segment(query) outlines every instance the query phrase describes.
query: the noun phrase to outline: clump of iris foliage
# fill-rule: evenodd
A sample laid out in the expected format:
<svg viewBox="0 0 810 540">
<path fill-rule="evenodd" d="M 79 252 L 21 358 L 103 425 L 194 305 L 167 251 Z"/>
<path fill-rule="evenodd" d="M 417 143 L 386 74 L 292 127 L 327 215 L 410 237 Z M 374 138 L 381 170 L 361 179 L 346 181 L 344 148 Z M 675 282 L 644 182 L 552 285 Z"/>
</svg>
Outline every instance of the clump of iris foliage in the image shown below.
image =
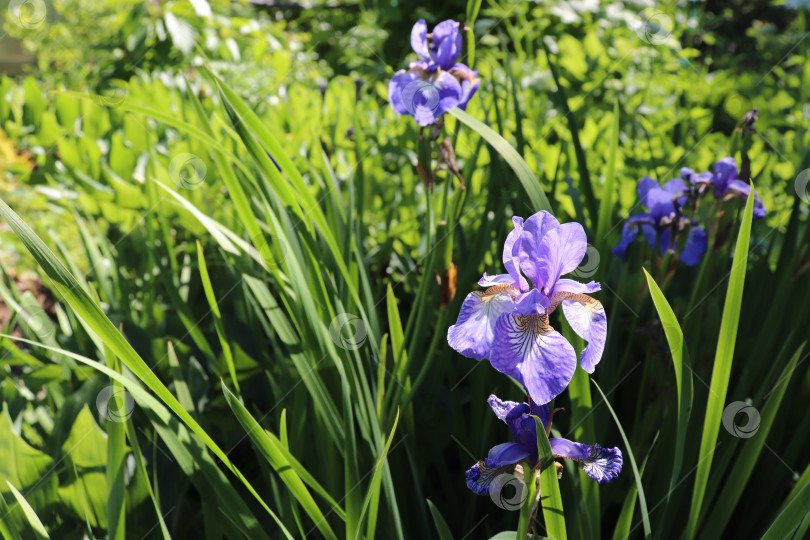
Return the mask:
<svg viewBox="0 0 810 540">
<path fill-rule="evenodd" d="M 45 19 L 4 9 L 4 28 L 38 57 L 26 76 L 0 78 L 0 323 L 0 534 L 5 538 L 527 538 L 803 538 L 810 527 L 810 470 L 805 433 L 810 432 L 810 367 L 804 347 L 810 322 L 810 158 L 807 17 L 803 3 L 738 2 L 647 5 L 566 1 L 373 4 L 249 6 L 220 0 L 177 2 L 47 2 Z"/>
</svg>

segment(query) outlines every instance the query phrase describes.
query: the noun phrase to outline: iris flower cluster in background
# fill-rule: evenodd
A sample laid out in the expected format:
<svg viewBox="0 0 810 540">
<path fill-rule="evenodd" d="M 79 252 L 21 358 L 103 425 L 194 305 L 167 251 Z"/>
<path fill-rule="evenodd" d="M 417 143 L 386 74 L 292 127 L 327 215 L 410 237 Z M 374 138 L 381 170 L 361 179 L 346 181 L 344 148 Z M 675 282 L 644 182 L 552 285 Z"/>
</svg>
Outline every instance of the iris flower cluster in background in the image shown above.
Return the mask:
<svg viewBox="0 0 810 540">
<path fill-rule="evenodd" d="M 410 64 L 408 70 L 401 70 L 394 74 L 389 84 L 389 99 L 392 109 L 400 115 L 411 115 L 421 127 L 430 126 L 445 113 L 458 106 L 463 111 L 480 86 L 478 73 L 462 63 L 458 62 L 462 48 L 462 37 L 459 23 L 449 19 L 436 25 L 432 33 L 428 33 L 425 21 L 421 18 L 414 26 L 411 32 L 411 46 L 420 58 Z"/>
<path fill-rule="evenodd" d="M 490 404 L 498 416 L 510 425 L 516 442 L 497 446 L 491 450 L 486 460 L 477 463 L 467 473 L 467 484 L 476 493 L 486 495 L 493 478 L 523 460 L 532 468 L 537 465 L 537 438 L 532 415 L 540 417 L 546 427 L 550 420 L 547 404 L 567 387 L 577 367 L 577 355 L 569 341 L 550 326 L 549 316 L 560 306 L 572 329 L 588 343 L 580 359 L 581 368 L 591 374 L 603 354 L 607 332 L 606 313 L 601 303 L 588 295 L 601 290 L 597 282 L 583 283 L 560 277 L 574 271 L 581 263 L 587 251 L 586 233 L 579 223 L 560 224 L 549 212 L 541 211 L 525 220 L 513 217 L 514 228 L 506 238 L 503 251 L 503 263 L 508 273 L 490 276 L 485 273 L 479 282 L 487 290 L 472 292 L 464 299 L 457 322 L 448 329 L 448 343 L 462 355 L 479 360 L 487 358 L 495 369 L 513 378 L 525 387 L 531 404 L 503 402 L 491 395 Z M 582 461 L 585 471 L 601 483 L 614 479 L 622 467 L 621 451 L 617 448 L 607 450 L 597 445 L 590 446 L 561 439 L 553 439 L 553 455 Z"/>
<path fill-rule="evenodd" d="M 662 186 L 655 180 L 649 177 L 642 178 L 637 187 L 639 198 L 648 212 L 629 217 L 623 228 L 621 240 L 612 250 L 614 254 L 626 260 L 628 249 L 640 232 L 652 249 L 658 248 L 661 257 L 669 252 L 677 255 L 684 264 L 691 266 L 700 262 L 708 247 L 707 233 L 695 220 L 685 215 L 685 211 L 694 210 L 699 200 L 711 193 L 717 201 L 725 202 L 736 198 L 745 202 L 750 194 L 750 185 L 738 178 L 738 168 L 733 158 L 725 157 L 716 164 L 713 172 L 696 173 L 687 167 L 680 170 L 681 177 L 670 180 Z M 753 217 L 757 219 L 764 218 L 766 210 L 760 197 L 755 193 Z M 685 234 L 685 241 L 679 241 Z"/>
</svg>

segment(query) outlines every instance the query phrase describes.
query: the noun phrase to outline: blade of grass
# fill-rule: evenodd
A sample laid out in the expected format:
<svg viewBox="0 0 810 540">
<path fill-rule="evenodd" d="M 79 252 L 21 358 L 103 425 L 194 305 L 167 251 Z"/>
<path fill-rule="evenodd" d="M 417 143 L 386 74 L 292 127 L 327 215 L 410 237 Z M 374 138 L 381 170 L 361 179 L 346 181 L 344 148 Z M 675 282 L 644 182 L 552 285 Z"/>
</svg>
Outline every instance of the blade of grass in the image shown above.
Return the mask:
<svg viewBox="0 0 810 540">
<path fill-rule="evenodd" d="M 537 441 L 540 459 L 539 487 L 541 495 L 541 503 L 546 529 L 546 535 L 557 540 L 566 540 L 567 536 L 562 502 L 556 468 L 552 451 L 546 431 L 539 417 L 534 417 L 537 428 Z M 534 474 L 527 483 L 529 490 L 529 505 L 533 504 L 535 498 L 534 491 L 528 484 L 534 484 Z"/>
<path fill-rule="evenodd" d="M 272 442 L 265 431 L 234 394 L 230 390 L 223 381 L 222 386 L 225 398 L 234 415 L 262 455 L 273 468 L 288 488 L 291 493 L 314 522 L 319 531 L 327 538 L 337 540 L 337 537 L 329 525 L 324 516 L 301 479 Z"/>
<path fill-rule="evenodd" d="M 226 335 L 221 315 L 207 268 L 203 251 L 202 246 L 197 240 L 197 250 L 199 271 L 204 290 L 205 295 L 214 319 L 215 329 L 221 345 L 224 358 L 230 375 L 237 392 L 240 392 L 239 384 L 237 379 L 232 351 Z"/>
<path fill-rule="evenodd" d="M 441 513 L 430 499 L 426 499 L 438 533 L 440 540 L 455 540 L 446 522 Z"/>
<path fill-rule="evenodd" d="M 600 204 L 597 224 L 596 242 L 598 252 L 603 254 L 607 240 L 606 237 L 610 228 L 614 205 L 613 200 L 615 188 L 616 165 L 618 150 L 619 129 L 620 125 L 618 100 L 614 104 L 613 119 L 610 140 L 610 146 L 604 187 Z"/>
<path fill-rule="evenodd" d="M 30 526 L 32 531 L 37 539 L 48 539 L 50 538 L 43 524 L 33 509 L 25 498 L 14 486 L 11 482 L 7 480 L 6 483 L 17 502 L 21 507 L 26 518 Z"/>
<path fill-rule="evenodd" d="M 693 382 L 692 371 L 690 367 L 688 351 L 684 346 L 684 337 L 678 321 L 663 293 L 647 270 L 643 269 L 654 304 L 661 320 L 670 350 L 675 372 L 678 408 L 676 442 L 669 490 L 667 495 L 668 500 L 678 480 L 682 466 L 685 444 L 693 397 Z"/>
<path fill-rule="evenodd" d="M 546 210 L 552 212 L 551 205 L 541 187 L 539 181 L 528 166 L 522 156 L 500 135 L 482 122 L 456 107 L 448 112 L 450 114 L 478 133 L 483 138 L 500 154 L 513 170 L 521 183 L 529 198 L 534 211 Z"/>
<path fill-rule="evenodd" d="M 728 388 L 740 315 L 745 275 L 747 266 L 754 197 L 749 197 L 745 207 L 736 246 L 722 317 L 704 422 L 699 454 L 706 457 L 699 462 L 695 480 L 686 533 L 686 539 L 691 540 L 696 535 L 715 447 Z M 753 194 L 753 183 L 750 190 Z"/>
<path fill-rule="evenodd" d="M 807 519 L 810 506 L 810 484 L 804 486 L 801 490 L 787 500 L 777 516 L 762 537 L 762 540 L 784 540 L 792 537 L 793 533 L 801 524 L 803 520 Z"/>
<path fill-rule="evenodd" d="M 746 485 L 761 453 L 777 415 L 781 403 L 794 370 L 806 344 L 802 344 L 784 368 L 761 413 L 759 428 L 754 436 L 745 441 L 744 445 L 730 473 L 725 475 L 724 487 L 711 514 L 711 519 L 707 521 L 705 532 L 700 536 L 707 539 L 720 538 L 725 527 L 737 506 Z"/>
<path fill-rule="evenodd" d="M 101 309 L 81 287 L 75 277 L 67 270 L 63 264 L 34 232 L 5 202 L 0 199 L 0 214 L 6 221 L 50 279 L 55 288 L 67 302 L 79 317 L 101 338 L 129 369 L 179 417 L 232 472 L 245 486 L 277 524 L 287 537 L 293 539 L 277 516 L 266 504 L 248 481 L 207 433 L 188 413 L 116 328 Z"/>
<path fill-rule="evenodd" d="M 651 529 L 644 490 L 641 482 L 641 478 L 631 446 L 620 422 L 614 410 L 603 391 L 592 378 L 591 381 L 597 389 L 602 397 L 605 404 L 608 408 L 620 433 L 625 446 L 626 454 L 632 469 L 638 494 L 639 503 L 642 517 L 644 533 L 645 538 L 651 537 Z"/>
</svg>

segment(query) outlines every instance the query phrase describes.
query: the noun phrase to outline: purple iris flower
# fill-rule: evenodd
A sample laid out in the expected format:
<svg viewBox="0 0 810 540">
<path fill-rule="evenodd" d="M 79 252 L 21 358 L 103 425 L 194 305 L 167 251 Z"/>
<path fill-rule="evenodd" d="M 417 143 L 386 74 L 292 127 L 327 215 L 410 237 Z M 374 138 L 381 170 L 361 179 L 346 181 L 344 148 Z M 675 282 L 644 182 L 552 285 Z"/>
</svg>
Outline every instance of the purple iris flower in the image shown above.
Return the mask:
<svg viewBox="0 0 810 540">
<path fill-rule="evenodd" d="M 695 174 L 689 169 L 682 170 L 690 182 L 697 186 L 700 191 L 704 192 L 713 187 L 715 197 L 719 200 L 727 200 L 736 197 L 746 201 L 750 194 L 750 185 L 744 181 L 738 178 L 738 169 L 737 165 L 732 157 L 726 157 L 715 163 L 714 174 L 708 173 Z M 766 209 L 760 197 L 754 192 L 754 198 L 753 219 L 760 219 L 765 217 Z"/>
<path fill-rule="evenodd" d="M 489 287 L 484 291 L 474 291 L 465 298 L 456 323 L 448 329 L 448 344 L 463 355 L 478 360 L 487 358 L 495 369 L 512 377 L 524 385 L 533 401 L 546 404 L 563 391 L 570 381 L 576 369 L 577 356 L 571 344 L 549 325 L 549 315 L 560 305 L 573 330 L 589 344 L 582 352 L 580 363 L 585 371 L 592 373 L 603 353 L 607 332 L 606 313 L 601 303 L 586 294 L 601 290 L 597 282 L 585 284 L 560 277 L 575 270 L 581 262 L 587 250 L 586 235 L 579 223 L 560 224 L 549 212 L 542 211 L 525 220 L 513 216 L 514 230 L 508 235 L 504 245 L 503 261 L 508 273 L 490 276 L 485 273 L 478 285 Z"/>
<path fill-rule="evenodd" d="M 539 458 L 537 439 L 536 423 L 532 415 L 539 417 L 544 427 L 548 430 L 552 419 L 548 406 L 534 403 L 520 403 L 501 400 L 494 395 L 490 395 L 488 402 L 495 414 L 509 426 L 515 442 L 499 444 L 490 450 L 486 459 L 478 462 L 466 471 L 466 482 L 468 487 L 478 495 L 488 495 L 493 481 L 520 461 L 526 461 L 531 468 L 537 467 Z M 549 440 L 554 458 L 568 458 L 582 463 L 584 472 L 600 484 L 610 482 L 618 476 L 622 469 L 623 457 L 620 448 L 604 448 L 597 444 L 590 445 L 571 441 L 563 438 L 550 438 Z"/>
<path fill-rule="evenodd" d="M 690 266 L 699 263 L 707 248 L 707 236 L 704 230 L 694 225 L 694 221 L 684 216 L 682 210 L 692 191 L 686 180 L 677 177 L 667 182 L 663 187 L 651 177 L 644 177 L 639 183 L 637 189 L 639 197 L 649 212 L 629 217 L 624 226 L 620 242 L 613 248 L 612 253 L 626 260 L 628 248 L 641 231 L 651 248 L 655 248 L 657 242 L 662 256 L 668 251 L 677 252 L 677 237 L 690 225 L 690 229 L 684 247 L 679 256 L 681 261 Z"/>
<path fill-rule="evenodd" d="M 414 26 L 411 32 L 411 46 L 421 58 L 409 65 L 410 70 L 400 70 L 392 78 L 389 84 L 389 99 L 392 109 L 400 115 L 411 115 L 421 127 L 431 125 L 443 114 L 456 107 L 464 109 L 479 87 L 478 72 L 457 61 L 461 53 L 462 39 L 459 23 L 451 20 L 444 21 L 436 25 L 432 33 L 428 35 L 426 22 L 421 18 Z"/>
</svg>

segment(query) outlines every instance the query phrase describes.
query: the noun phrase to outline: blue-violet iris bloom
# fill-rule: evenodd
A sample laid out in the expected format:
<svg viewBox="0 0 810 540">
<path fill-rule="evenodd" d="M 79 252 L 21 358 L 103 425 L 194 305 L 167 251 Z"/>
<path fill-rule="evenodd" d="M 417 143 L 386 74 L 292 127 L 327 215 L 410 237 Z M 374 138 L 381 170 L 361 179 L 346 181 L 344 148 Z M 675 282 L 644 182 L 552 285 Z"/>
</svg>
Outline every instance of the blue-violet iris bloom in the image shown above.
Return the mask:
<svg viewBox="0 0 810 540">
<path fill-rule="evenodd" d="M 498 476 L 505 473 L 521 461 L 526 461 L 531 468 L 536 467 L 539 459 L 537 439 L 536 422 L 531 415 L 539 417 L 544 427 L 548 430 L 551 420 L 551 416 L 548 406 L 534 403 L 520 403 L 501 400 L 494 395 L 490 395 L 488 402 L 495 414 L 509 426 L 515 442 L 499 444 L 490 450 L 486 459 L 478 462 L 466 471 L 466 485 L 478 495 L 488 495 L 493 482 Z M 585 473 L 602 485 L 618 477 L 624 463 L 620 448 L 604 448 L 597 444 L 590 445 L 571 441 L 563 438 L 550 438 L 549 440 L 554 458 L 569 458 L 581 463 Z"/>
<path fill-rule="evenodd" d="M 613 248 L 612 253 L 626 260 L 628 248 L 640 231 L 653 249 L 658 244 L 662 257 L 668 250 L 677 254 L 677 239 L 686 228 L 690 227 L 686 241 L 679 257 L 682 262 L 690 266 L 699 263 L 707 249 L 707 236 L 705 231 L 683 215 L 682 209 L 690 196 L 691 188 L 683 178 L 675 178 L 665 183 L 663 187 L 655 180 L 649 177 L 644 177 L 637 186 L 638 196 L 649 212 L 629 217 L 625 224 L 620 242 Z"/>
<path fill-rule="evenodd" d="M 478 360 L 488 358 L 492 366 L 522 383 L 535 403 L 548 403 L 565 389 L 576 370 L 577 356 L 571 344 L 549 325 L 549 315 L 560 305 L 573 330 L 589 344 L 582 352 L 580 363 L 585 371 L 592 373 L 603 353 L 607 331 L 606 315 L 602 304 L 587 294 L 601 290 L 596 281 L 585 284 L 560 277 L 575 270 L 581 262 L 587 250 L 586 235 L 579 223 L 560 224 L 549 212 L 542 211 L 525 220 L 513 216 L 514 229 L 507 236 L 503 251 L 503 262 L 508 273 L 490 276 L 485 273 L 478 283 L 488 289 L 470 293 L 463 302 L 457 321 L 448 331 L 448 344 L 463 355 Z"/>
<path fill-rule="evenodd" d="M 421 127 L 433 124 L 441 115 L 456 107 L 466 109 L 467 104 L 480 86 L 478 72 L 457 61 L 461 53 L 462 45 L 462 37 L 459 23 L 451 20 L 440 22 L 429 35 L 424 19 L 420 19 L 414 26 L 411 32 L 411 47 L 421 58 L 409 65 L 410 70 L 400 70 L 392 78 L 389 84 L 389 99 L 392 109 L 400 115 L 411 115 Z"/>
<path fill-rule="evenodd" d="M 726 157 L 716 163 L 713 174 L 707 172 L 698 174 L 693 173 L 690 169 L 682 169 L 681 173 L 683 177 L 696 186 L 701 194 L 713 187 L 715 197 L 719 200 L 727 200 L 737 197 L 746 202 L 750 194 L 750 184 L 738 178 L 738 169 L 737 165 L 732 157 Z M 760 197 L 754 192 L 753 219 L 760 219 L 765 217 L 766 209 Z"/>
</svg>

